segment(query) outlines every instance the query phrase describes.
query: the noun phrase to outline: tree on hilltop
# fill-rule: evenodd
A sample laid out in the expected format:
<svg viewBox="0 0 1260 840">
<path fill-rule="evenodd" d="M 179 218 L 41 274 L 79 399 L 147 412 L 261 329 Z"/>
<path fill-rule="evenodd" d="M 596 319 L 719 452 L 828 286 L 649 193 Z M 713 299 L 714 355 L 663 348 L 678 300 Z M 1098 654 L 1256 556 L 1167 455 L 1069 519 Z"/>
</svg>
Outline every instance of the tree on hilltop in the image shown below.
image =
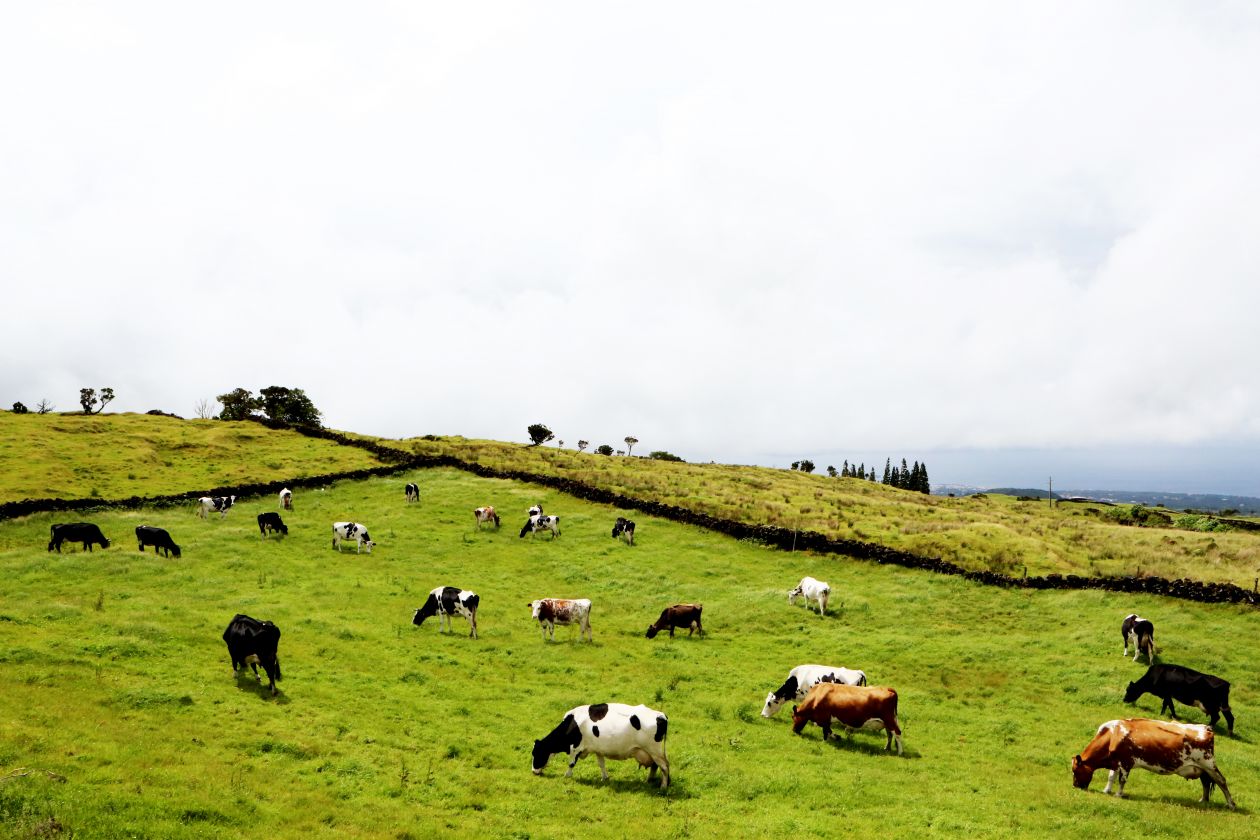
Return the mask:
<svg viewBox="0 0 1260 840">
<path fill-rule="evenodd" d="M 527 431 L 532 442 L 531 446 L 538 446 L 554 438 L 552 431 L 544 424 L 537 423 L 528 426 Z"/>
<path fill-rule="evenodd" d="M 95 389 L 91 388 L 82 388 L 80 391 L 80 403 L 84 413 L 88 415 L 101 413 L 106 405 L 114 399 L 114 392 L 112 388 L 107 387 L 102 389 L 99 398 L 99 406 L 93 411 L 93 407 L 98 405 L 98 399 Z"/>
<path fill-rule="evenodd" d="M 596 454 L 608 456 L 612 456 L 614 452 L 613 447 L 607 444 L 602 444 L 594 450 Z"/>
<path fill-rule="evenodd" d="M 627 436 L 624 440 L 627 446 L 627 450 L 626 450 L 628 454 L 632 453 L 633 446 L 639 442 L 638 439 L 632 436 Z"/>
<path fill-rule="evenodd" d="M 13 404 L 12 409 L 12 413 L 17 414 L 24 414 L 29 413 L 29 410 L 22 402 L 18 401 Z"/>
<path fill-rule="evenodd" d="M 584 451 L 589 445 L 589 441 L 583 440 L 579 440 L 577 443 L 577 448 L 579 452 Z"/>
<path fill-rule="evenodd" d="M 320 426 L 321 414 L 301 388 L 292 389 L 273 385 L 261 390 L 259 399 L 262 411 L 271 419 L 292 425 L 311 426 Z"/>
</svg>

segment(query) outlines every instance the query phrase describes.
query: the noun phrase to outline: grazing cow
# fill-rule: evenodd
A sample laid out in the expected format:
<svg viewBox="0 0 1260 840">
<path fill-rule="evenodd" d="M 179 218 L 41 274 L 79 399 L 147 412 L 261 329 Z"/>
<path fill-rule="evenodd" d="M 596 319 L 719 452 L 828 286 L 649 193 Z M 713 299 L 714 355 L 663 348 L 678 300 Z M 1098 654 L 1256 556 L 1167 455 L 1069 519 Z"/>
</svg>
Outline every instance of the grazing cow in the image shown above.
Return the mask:
<svg viewBox="0 0 1260 840">
<path fill-rule="evenodd" d="M 223 633 L 223 639 L 227 645 L 234 673 L 248 665 L 252 667 L 256 680 L 260 680 L 258 673 L 258 664 L 262 665 L 270 681 L 269 687 L 273 696 L 277 693 L 275 682 L 282 679 L 278 653 L 278 644 L 281 634 L 279 628 L 270 621 L 259 621 L 243 614 L 236 614 Z"/>
<path fill-rule="evenodd" d="M 405 494 L 407 503 L 416 502 L 420 501 L 420 492 L 417 484 L 413 483 L 407 483 L 405 487 Z"/>
<path fill-rule="evenodd" d="M 234 494 L 229 496 L 213 497 L 202 497 L 198 500 L 199 504 L 198 512 L 202 519 L 207 518 L 208 513 L 212 511 L 220 513 L 221 519 L 225 517 L 228 510 L 234 503 L 237 497 Z"/>
<path fill-rule="evenodd" d="M 474 509 L 474 515 L 477 528 L 479 531 L 483 523 L 492 523 L 494 528 L 498 529 L 500 525 L 500 519 L 493 506 L 486 506 Z"/>
<path fill-rule="evenodd" d="M 279 493 L 279 505 L 282 510 L 292 510 L 292 493 L 288 488 L 284 488 Z"/>
<path fill-rule="evenodd" d="M 444 625 L 451 631 L 451 616 L 458 614 L 466 618 L 471 626 L 470 637 L 477 639 L 476 613 L 479 605 L 479 596 L 473 592 L 449 586 L 435 588 L 430 592 L 427 601 L 413 614 L 413 624 L 419 626 L 428 618 L 435 615 L 439 616 L 439 633 Z"/>
<path fill-rule="evenodd" d="M 824 740 L 830 736 L 832 719 L 837 720 L 849 733 L 860 728 L 885 729 L 887 733 L 886 751 L 890 748 L 895 736 L 898 756 L 902 754 L 901 732 L 897 719 L 897 694 L 893 689 L 879 686 L 875 687 L 856 686 L 825 682 L 813 686 L 799 706 L 793 706 L 793 733 L 800 734 L 806 724 L 811 721 L 822 727 Z"/>
<path fill-rule="evenodd" d="M 1152 622 L 1142 618 L 1135 614 L 1129 614 L 1123 620 L 1121 630 L 1123 642 L 1123 656 L 1128 657 L 1128 648 L 1131 643 L 1134 648 L 1133 658 L 1135 662 L 1139 652 L 1145 653 L 1149 663 L 1153 663 L 1155 655 L 1158 651 L 1153 640 L 1154 628 Z"/>
<path fill-rule="evenodd" d="M 812 577 L 805 576 L 797 586 L 788 592 L 788 603 L 793 605 L 796 596 L 803 596 L 807 607 L 810 600 L 818 602 L 820 616 L 824 615 L 830 593 L 830 587 L 826 582 L 820 581 Z"/>
<path fill-rule="evenodd" d="M 524 525 L 519 536 L 523 538 L 527 534 L 531 534 L 542 531 L 550 531 L 552 535 L 553 540 L 560 535 L 559 523 L 560 517 L 556 516 L 539 514 L 531 516 Z"/>
<path fill-rule="evenodd" d="M 590 599 L 566 599 L 546 598 L 529 602 L 533 618 L 539 622 L 544 641 L 548 638 L 548 630 L 551 638 L 554 642 L 554 629 L 556 624 L 566 625 L 575 623 L 579 624 L 579 638 L 585 635 L 589 641 L 593 641 L 589 619 L 591 604 Z"/>
<path fill-rule="evenodd" d="M 785 702 L 801 700 L 813 686 L 822 683 L 834 683 L 857 686 L 867 686 L 867 677 L 863 671 L 851 669 L 813 664 L 803 664 L 792 668 L 784 683 L 776 690 L 768 694 L 761 715 L 766 718 L 772 717 Z"/>
<path fill-rule="evenodd" d="M 1225 716 L 1230 734 L 1233 735 L 1234 719 L 1229 703 L 1230 682 L 1218 677 L 1173 664 L 1157 664 L 1149 667 L 1147 671 L 1138 681 L 1128 683 L 1123 702 L 1134 703 L 1146 692 L 1162 699 L 1161 713 L 1166 710 L 1173 719 L 1177 720 L 1173 700 L 1196 707 L 1209 716 L 1211 726 L 1215 727 L 1221 714 Z"/>
<path fill-rule="evenodd" d="M 543 513 L 543 509 L 541 505 L 533 505 L 528 510 L 528 516 L 531 518 L 537 516 L 541 516 Z"/>
<path fill-rule="evenodd" d="M 1163 775 L 1174 774 L 1190 779 L 1199 778 L 1203 788 L 1202 802 L 1208 802 L 1213 783 L 1220 787 L 1229 808 L 1236 808 L 1223 775 L 1216 766 L 1214 758 L 1214 734 L 1209 727 L 1146 719 L 1111 720 L 1101 725 L 1093 739 L 1082 752 L 1074 757 L 1071 765 L 1074 786 L 1083 790 L 1087 789 L 1096 770 L 1106 769 L 1110 772 L 1103 793 L 1110 793 L 1113 781 L 1119 781 L 1115 796 L 1121 797 L 1130 772 L 1135 766 Z"/>
<path fill-rule="evenodd" d="M 51 537 L 47 551 L 55 550 L 60 554 L 62 542 L 82 543 L 84 550 L 94 551 L 93 545 L 98 545 L 107 549 L 110 545 L 110 541 L 104 537 L 98 526 L 91 523 L 80 522 L 53 524 L 51 528 Z"/>
<path fill-rule="evenodd" d="M 181 557 L 180 547 L 174 543 L 169 533 L 163 529 L 146 525 L 136 526 L 135 533 L 137 538 L 139 550 L 143 552 L 146 545 L 153 545 L 156 553 L 164 551 L 167 557 L 173 555 L 176 559 Z"/>
<path fill-rule="evenodd" d="M 618 517 L 613 527 L 611 535 L 614 538 L 622 536 L 629 545 L 633 545 L 634 540 L 635 526 L 634 521 L 622 517 Z"/>
<path fill-rule="evenodd" d="M 376 544 L 371 539 L 365 526 L 361 524 L 352 522 L 335 522 L 332 527 L 333 532 L 332 547 L 340 552 L 340 542 L 352 540 L 356 541 L 356 553 L 359 553 L 361 548 L 366 545 L 368 554 Z"/>
<path fill-rule="evenodd" d="M 685 627 L 689 629 L 689 636 L 698 631 L 702 636 L 704 631 L 701 624 L 702 604 L 677 604 L 664 609 L 655 623 L 649 626 L 645 636 L 650 639 L 655 637 L 660 631 L 668 629 L 670 638 L 674 637 L 675 629 Z"/>
<path fill-rule="evenodd" d="M 658 767 L 661 771 L 660 788 L 665 789 L 671 781 L 665 743 L 669 722 L 664 714 L 642 705 L 633 706 L 619 703 L 602 703 L 576 707 L 568 712 L 560 724 L 541 740 L 535 740 L 532 752 L 532 773 L 540 776 L 553 754 L 566 753 L 570 757 L 566 777 L 571 777 L 577 760 L 588 754 L 596 756 L 603 780 L 609 779 L 605 759 L 622 760 L 634 757 L 641 766 L 650 768 L 647 780 L 653 781 Z"/>
<path fill-rule="evenodd" d="M 288 535 L 288 528 L 283 522 L 279 514 L 275 512 L 266 512 L 258 514 L 257 519 L 261 537 L 265 538 L 269 530 L 286 536 Z"/>
</svg>

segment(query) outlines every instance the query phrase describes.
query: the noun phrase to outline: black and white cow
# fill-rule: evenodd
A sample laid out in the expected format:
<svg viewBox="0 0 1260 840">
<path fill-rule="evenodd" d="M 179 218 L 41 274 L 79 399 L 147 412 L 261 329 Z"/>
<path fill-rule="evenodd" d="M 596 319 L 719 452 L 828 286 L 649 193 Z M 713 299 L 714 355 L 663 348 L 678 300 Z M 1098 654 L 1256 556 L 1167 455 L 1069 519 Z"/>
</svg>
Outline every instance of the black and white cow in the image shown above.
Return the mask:
<svg viewBox="0 0 1260 840">
<path fill-rule="evenodd" d="M 408 503 L 420 501 L 420 492 L 417 484 L 413 483 L 407 483 L 405 486 L 405 496 Z"/>
<path fill-rule="evenodd" d="M 360 553 L 360 548 L 366 545 L 368 554 L 376 544 L 371 539 L 365 526 L 361 524 L 352 522 L 335 522 L 332 527 L 333 532 L 332 547 L 340 552 L 340 542 L 354 540 L 356 544 L 356 553 Z"/>
<path fill-rule="evenodd" d="M 540 775 L 553 754 L 564 753 L 570 757 L 566 777 L 571 777 L 577 760 L 586 755 L 594 755 L 598 762 L 603 780 L 609 779 L 605 759 L 622 760 L 633 758 L 642 766 L 650 768 L 647 780 L 653 780 L 659 767 L 661 771 L 660 788 L 665 789 L 671 780 L 665 742 L 668 729 L 668 718 L 662 713 L 642 705 L 633 706 L 619 703 L 601 703 L 576 707 L 567 713 L 561 723 L 542 739 L 533 741 L 531 770 L 536 775 Z"/>
<path fill-rule="evenodd" d="M 449 586 L 440 586 L 431 591 L 424 605 L 414 611 L 413 624 L 419 627 L 428 617 L 439 616 L 439 633 L 444 626 L 451 631 L 451 617 L 456 614 L 466 618 L 471 627 L 470 636 L 476 640 L 477 634 L 476 614 L 479 604 L 479 596 L 474 592 Z"/>
<path fill-rule="evenodd" d="M 227 512 L 233 505 L 237 497 L 233 495 L 228 496 L 208 497 L 202 497 L 198 499 L 198 512 L 202 519 L 206 519 L 209 512 L 220 512 L 221 519 L 225 517 Z"/>
<path fill-rule="evenodd" d="M 279 514 L 275 512 L 264 512 L 257 515 L 257 521 L 260 531 L 261 538 L 266 538 L 268 531 L 287 536 L 289 531 Z"/>
<path fill-rule="evenodd" d="M 236 614 L 223 633 L 223 639 L 227 645 L 234 673 L 248 666 L 252 667 L 256 680 L 260 680 L 258 676 L 258 665 L 262 665 L 270 681 L 269 687 L 273 696 L 277 693 L 275 682 L 282 679 L 278 653 L 278 644 L 281 634 L 279 628 L 270 621 L 260 621 L 243 614 Z"/>
<path fill-rule="evenodd" d="M 521 530 L 519 535 L 522 539 L 527 534 L 532 534 L 543 531 L 550 531 L 553 540 L 560 535 L 560 516 L 536 514 L 538 515 L 531 515 Z"/>
<path fill-rule="evenodd" d="M 814 664 L 803 664 L 792 668 L 782 686 L 768 694 L 761 715 L 766 718 L 773 716 L 784 703 L 801 701 L 815 685 L 826 682 L 857 686 L 867 686 L 867 675 L 860 670 Z"/>
<path fill-rule="evenodd" d="M 623 517 L 618 517 L 613 527 L 611 535 L 614 539 L 622 535 L 629 546 L 634 544 L 635 525 L 634 521 Z"/>
<path fill-rule="evenodd" d="M 60 554 L 62 542 L 82 543 L 84 550 L 94 551 L 93 546 L 98 545 L 107 549 L 110 545 L 110 541 L 103 535 L 98 526 L 92 523 L 79 522 L 52 524 L 51 529 L 51 538 L 47 551 L 55 550 Z"/>
<path fill-rule="evenodd" d="M 1220 715 L 1225 715 L 1230 735 L 1233 735 L 1234 719 L 1229 703 L 1230 683 L 1222 678 L 1177 665 L 1169 664 L 1156 664 L 1149 667 L 1147 671 L 1138 681 L 1129 683 L 1123 699 L 1125 703 L 1134 703 L 1147 692 L 1162 699 L 1161 712 L 1166 710 L 1173 719 L 1177 719 L 1173 700 L 1196 707 L 1209 716 L 1212 728 L 1217 725 Z"/>
<path fill-rule="evenodd" d="M 146 545 L 153 545 L 156 553 L 164 551 L 168 557 L 172 555 L 176 558 L 182 557 L 180 547 L 174 543 L 169 533 L 165 529 L 144 525 L 136 526 L 135 532 L 140 552 L 143 552 Z"/>
<path fill-rule="evenodd" d="M 1154 630 L 1153 623 L 1134 614 L 1129 614 L 1123 619 L 1121 630 L 1123 642 L 1123 656 L 1128 657 L 1128 648 L 1131 643 L 1134 649 L 1133 658 L 1135 662 L 1140 651 L 1146 654 L 1148 663 L 1153 663 L 1154 656 L 1159 652 L 1153 640 Z"/>
<path fill-rule="evenodd" d="M 279 505 L 282 510 L 292 510 L 292 492 L 287 488 L 283 488 L 279 494 Z"/>
</svg>

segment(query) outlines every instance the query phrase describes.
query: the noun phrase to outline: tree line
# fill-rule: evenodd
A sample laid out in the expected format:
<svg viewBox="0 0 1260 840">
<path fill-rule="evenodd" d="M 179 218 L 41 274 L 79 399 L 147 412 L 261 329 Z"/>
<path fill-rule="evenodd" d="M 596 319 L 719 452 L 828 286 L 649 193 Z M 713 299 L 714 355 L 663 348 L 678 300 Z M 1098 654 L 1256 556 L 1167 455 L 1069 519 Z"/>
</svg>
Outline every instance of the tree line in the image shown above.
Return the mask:
<svg viewBox="0 0 1260 840">
<path fill-rule="evenodd" d="M 930 494 L 930 485 L 926 464 L 916 461 L 909 467 L 905 458 L 901 459 L 900 467 L 893 466 L 891 458 L 887 458 L 881 483 L 888 486 Z M 840 471 L 831 465 L 826 467 L 827 474 L 831 477 L 857 478 L 874 482 L 878 480 L 874 466 L 868 470 L 864 462 L 859 464 L 851 465 L 846 458 Z M 810 473 L 815 470 L 814 461 L 807 459 L 792 462 L 790 469 Z"/>
</svg>

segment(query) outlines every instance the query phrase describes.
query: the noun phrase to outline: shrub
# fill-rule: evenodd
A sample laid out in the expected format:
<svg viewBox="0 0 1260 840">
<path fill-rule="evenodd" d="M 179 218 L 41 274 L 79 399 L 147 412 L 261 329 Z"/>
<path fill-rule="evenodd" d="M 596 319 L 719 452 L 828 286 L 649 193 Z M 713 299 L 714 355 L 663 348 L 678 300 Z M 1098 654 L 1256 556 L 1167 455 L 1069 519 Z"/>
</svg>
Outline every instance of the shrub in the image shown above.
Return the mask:
<svg viewBox="0 0 1260 840">
<path fill-rule="evenodd" d="M 649 453 L 649 459 L 664 461 L 679 462 L 685 462 L 682 458 L 666 451 L 657 450 Z"/>
</svg>

